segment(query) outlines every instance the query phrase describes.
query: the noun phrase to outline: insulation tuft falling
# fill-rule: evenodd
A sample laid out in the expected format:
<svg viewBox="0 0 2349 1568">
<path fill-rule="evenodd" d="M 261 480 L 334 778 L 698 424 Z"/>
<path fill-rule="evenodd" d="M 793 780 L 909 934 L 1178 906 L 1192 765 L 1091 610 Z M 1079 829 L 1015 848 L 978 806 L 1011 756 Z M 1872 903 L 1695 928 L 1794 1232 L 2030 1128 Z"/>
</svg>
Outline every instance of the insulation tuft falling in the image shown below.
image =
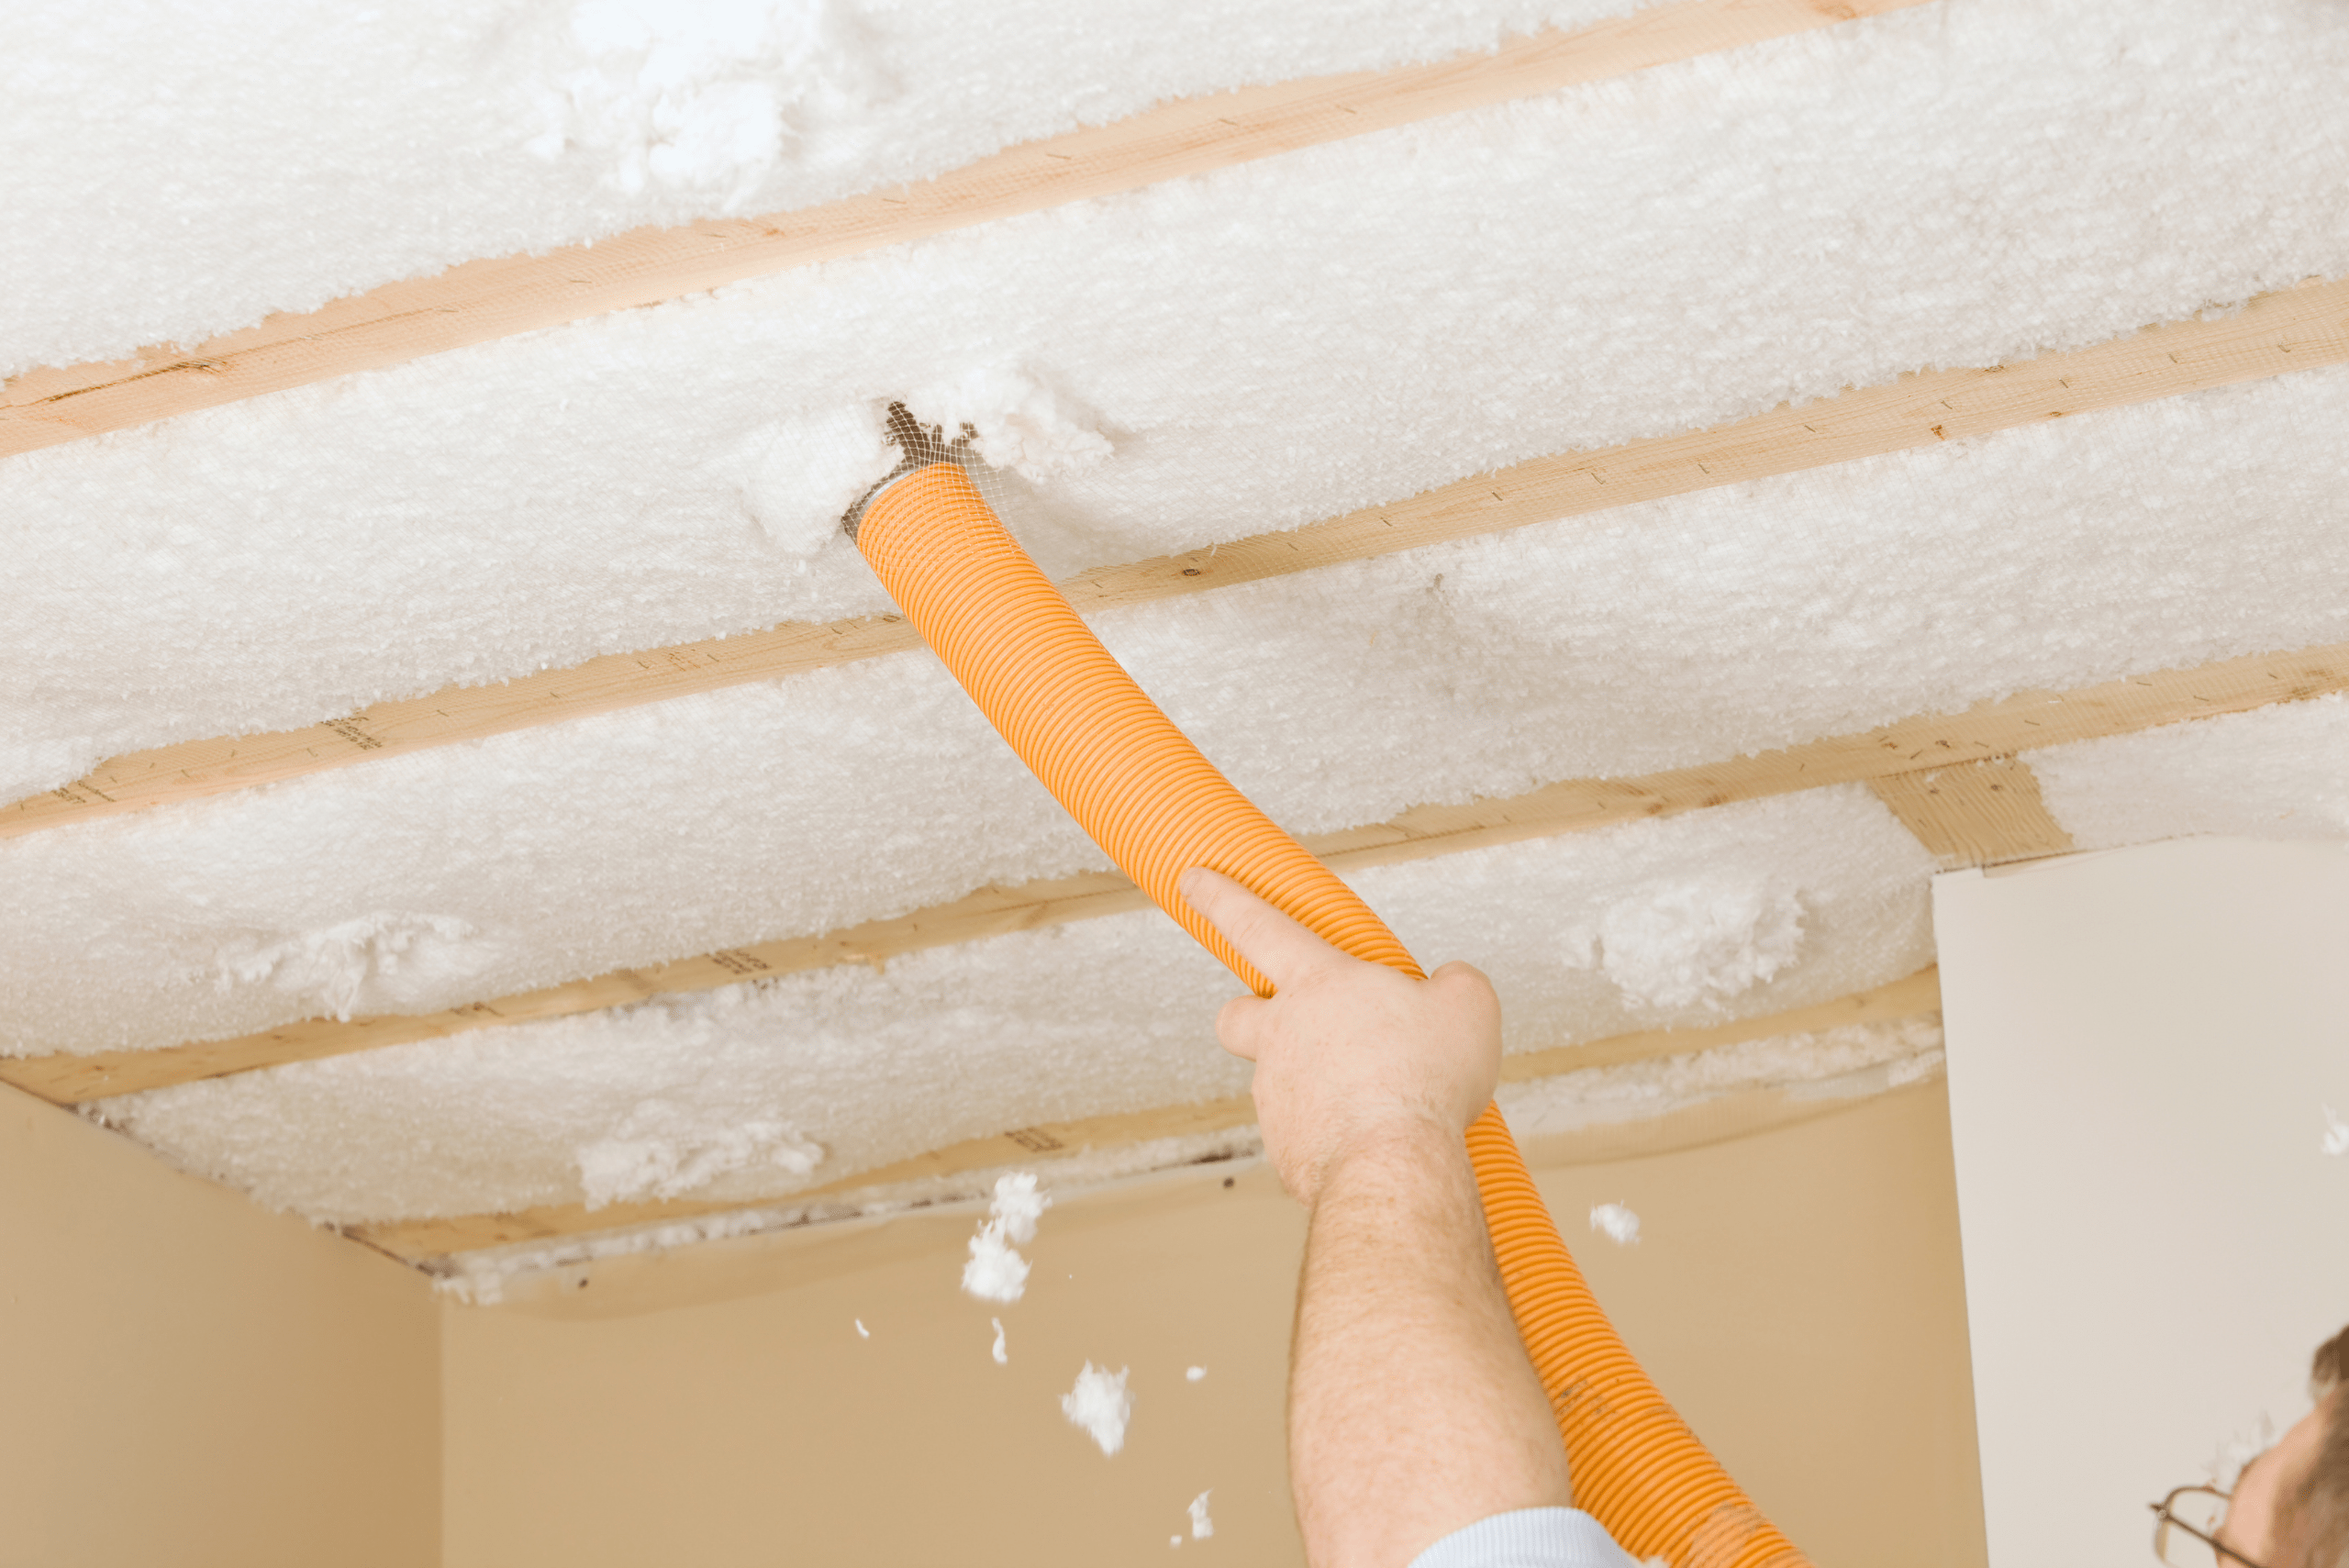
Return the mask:
<svg viewBox="0 0 2349 1568">
<path fill-rule="evenodd" d="M 1099 1447 L 1106 1456 L 1115 1456 L 1122 1448 L 1132 1408 L 1132 1398 L 1127 1388 L 1128 1368 L 1112 1374 L 1106 1368 L 1097 1369 L 1087 1360 L 1069 1393 L 1061 1396 L 1062 1408 L 1069 1422 L 1084 1430 Z"/>
<path fill-rule="evenodd" d="M 1023 1296 L 1031 1264 L 1015 1248 L 1034 1240 L 1039 1218 L 1051 1202 L 1049 1195 L 1039 1191 L 1034 1173 L 1018 1173 L 1000 1177 L 995 1185 L 987 1217 L 968 1243 L 969 1257 L 962 1274 L 962 1289 L 976 1298 L 1011 1304 Z M 1000 1323 L 996 1323 L 996 1360 L 1005 1360 Z"/>
</svg>

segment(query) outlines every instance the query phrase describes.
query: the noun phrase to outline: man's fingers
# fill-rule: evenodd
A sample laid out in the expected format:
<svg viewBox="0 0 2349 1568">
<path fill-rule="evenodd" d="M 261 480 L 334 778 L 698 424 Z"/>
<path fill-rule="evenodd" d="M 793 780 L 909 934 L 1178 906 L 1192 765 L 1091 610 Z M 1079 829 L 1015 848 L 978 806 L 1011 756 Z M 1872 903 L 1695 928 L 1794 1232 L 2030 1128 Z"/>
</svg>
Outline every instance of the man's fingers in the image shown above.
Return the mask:
<svg viewBox="0 0 2349 1568">
<path fill-rule="evenodd" d="M 1429 983 L 1461 998 L 1461 1004 L 1497 1017 L 1498 997 L 1488 977 L 1475 966 L 1461 961 L 1452 961 L 1441 966 L 1428 976 Z"/>
<path fill-rule="evenodd" d="M 1230 877 L 1203 867 L 1192 867 L 1182 875 L 1177 885 L 1184 898 L 1222 933 L 1234 948 L 1279 989 L 1286 988 L 1341 953 L 1323 940 Z"/>
</svg>

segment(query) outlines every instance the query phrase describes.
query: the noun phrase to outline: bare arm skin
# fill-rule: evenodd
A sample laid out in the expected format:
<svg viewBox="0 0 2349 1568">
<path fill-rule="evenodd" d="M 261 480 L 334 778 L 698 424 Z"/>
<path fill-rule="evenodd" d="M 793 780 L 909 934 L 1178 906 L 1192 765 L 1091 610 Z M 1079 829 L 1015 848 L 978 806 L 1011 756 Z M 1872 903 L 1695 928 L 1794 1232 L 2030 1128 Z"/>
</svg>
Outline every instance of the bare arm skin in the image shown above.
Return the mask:
<svg viewBox="0 0 2349 1568">
<path fill-rule="evenodd" d="M 1342 954 L 1225 876 L 1196 868 L 1183 877 L 1182 895 L 1275 984 L 1274 998 L 1236 997 L 1217 1020 L 1225 1049 L 1256 1064 L 1252 1087 L 1269 1155 L 1286 1189 L 1312 1211 L 1291 1357 L 1289 1436 L 1292 1487 L 1308 1560 L 1317 1568 L 1399 1568 L 1443 1536 L 1497 1512 L 1571 1503 L 1566 1461 L 1547 1400 L 1516 1333 L 1483 1219 L 1462 1134 L 1492 1095 L 1500 1062 L 1499 1005 L 1486 978 L 1467 964 L 1447 964 L 1422 982 Z"/>
</svg>

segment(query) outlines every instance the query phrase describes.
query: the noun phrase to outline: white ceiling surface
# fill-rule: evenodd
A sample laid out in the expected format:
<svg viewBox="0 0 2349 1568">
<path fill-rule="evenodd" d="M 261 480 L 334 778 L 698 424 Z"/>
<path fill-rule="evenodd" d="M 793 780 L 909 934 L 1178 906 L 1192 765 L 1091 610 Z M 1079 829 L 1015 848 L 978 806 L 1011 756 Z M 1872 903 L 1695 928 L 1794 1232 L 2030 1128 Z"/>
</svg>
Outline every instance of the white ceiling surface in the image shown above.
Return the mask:
<svg viewBox="0 0 2349 1568">
<path fill-rule="evenodd" d="M 327 717 L 359 702 L 883 602 L 849 545 L 795 554 L 775 517 L 831 505 L 843 421 L 896 393 L 943 411 L 1027 376 L 1116 450 L 1007 507 L 1054 571 L 1229 539 L 1403 495 L 1528 455 L 1684 429 L 1933 363 L 1993 363 L 2349 268 L 2349 222 L 2331 195 L 2349 150 L 2349 11 L 2299 4 L 1940 2 L 1914 11 L 1048 214 L 0 462 L 0 522 L 17 574 L 0 641 L 0 773 L 44 787 L 128 746 Z M 1722 758 L 2012 692 L 2349 638 L 2339 444 L 2349 373 L 2313 372 L 1103 616 L 1103 636 L 1244 788 L 1299 830 L 1375 822 L 1408 806 Z M 0 1040 L 13 1051 L 161 1046 L 338 1010 L 416 1010 L 906 911 L 971 889 L 1102 864 L 927 657 L 908 655 L 405 757 L 219 798 L 0 841 Z M 111 1109 L 179 1161 L 309 1214 L 345 1219 L 473 1211 L 580 1197 L 580 1151 L 774 1193 L 1002 1128 L 1230 1092 L 1241 1079 L 1204 1040 L 1221 973 L 1157 917 L 1138 916 L 594 1017 L 296 1066 L 140 1096 Z M 1922 852 L 1863 791 L 1841 790 L 1364 874 L 1361 885 L 1422 953 L 1476 958 L 1503 977 L 1520 1049 L 1791 1006 L 1899 977 L 1929 960 Z M 533 211 L 606 223 L 583 175 Z M 1679 973 L 1714 976 L 1713 995 L 1664 1003 Z M 827 1152 L 807 1173 L 776 1163 L 807 1138 Z M 1297 73 L 1268 53 L 1232 72 Z"/>
<path fill-rule="evenodd" d="M 2310 276 L 2349 273 L 2349 215 L 2332 195 L 2349 149 L 2349 12 L 2295 0 L 2106 0 L 2054 8 L 2011 0 L 1938 0 L 1931 6 L 1023 218 L 10 460 L 0 471 L 19 613 L 0 628 L 0 697 L 15 715 L 0 762 L 0 794 L 56 786 L 108 754 L 186 738 L 306 724 L 366 702 L 729 631 L 878 607 L 880 594 L 845 547 L 803 561 L 760 528 L 745 495 L 791 510 L 794 452 L 831 494 L 820 434 L 844 415 L 898 394 L 942 408 L 968 375 L 1018 369 L 1109 435 L 1117 455 L 1054 485 L 1017 520 L 1049 568 L 1063 571 L 1297 524 L 1538 454 L 1679 431 L 1932 364 L 1976 364 L 2092 341 Z"/>
</svg>

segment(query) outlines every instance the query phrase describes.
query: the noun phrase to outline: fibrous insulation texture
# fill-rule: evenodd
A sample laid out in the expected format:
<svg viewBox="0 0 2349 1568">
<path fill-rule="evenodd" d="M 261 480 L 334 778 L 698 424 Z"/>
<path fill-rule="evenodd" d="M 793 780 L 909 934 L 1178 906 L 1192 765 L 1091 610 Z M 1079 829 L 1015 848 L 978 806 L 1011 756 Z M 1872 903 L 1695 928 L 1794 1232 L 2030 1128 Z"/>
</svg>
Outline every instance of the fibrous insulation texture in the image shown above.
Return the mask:
<svg viewBox="0 0 2349 1568">
<path fill-rule="evenodd" d="M 1786 746 L 2032 688 L 2057 690 L 2247 653 L 2349 640 L 2349 452 L 2332 436 L 2349 417 L 2349 369 L 2318 370 L 1670 499 L 1103 615 L 1096 626 L 1179 724 L 1280 822 L 1304 832 L 1379 822 L 1413 805 L 1520 794 L 1559 778 L 1632 775 Z M 852 665 L 315 775 L 257 791 L 0 841 L 0 979 L 13 997 L 0 1037 L 14 1051 L 148 1046 L 249 1032 L 317 1013 L 429 1010 L 598 973 L 896 915 L 969 892 L 1104 864 L 926 652 Z M 1766 968 L 1789 932 L 1782 891 L 1756 885 L 1725 896 L 1763 901 L 1742 962 Z M 1641 955 L 1631 911 L 1584 933 L 1588 962 L 1624 979 Z M 1637 982 L 1670 993 L 1697 980 L 1660 968 Z"/>
<path fill-rule="evenodd" d="M 1118 119 L 1169 99 L 1312 75 L 1389 68 L 1491 50 L 1507 38 L 1632 12 L 1639 0 L 1323 0 L 1305 7 L 1203 0 L 1171 8 L 1127 0 L 997 0 L 982 16 L 943 0 L 410 0 L 395 7 L 284 6 L 235 0 L 223 4 L 12 8 L 8 53 L 0 60 L 0 149 L 6 149 L 11 222 L 0 233 L 0 374 L 197 339 L 452 264 L 731 213 L 778 212 L 943 173 L 1011 144 Z"/>
<path fill-rule="evenodd" d="M 0 796 L 55 786 L 126 749 L 317 721 L 366 702 L 885 603 L 829 517 L 874 472 L 885 402 L 979 428 L 1008 521 L 1055 573 L 1293 526 L 1537 455 L 1682 431 L 1935 364 L 1997 364 L 2348 270 L 2349 10 L 2295 0 L 1938 0 L 1912 10 L 973 229 L 1 462 Z M 2009 694 L 2349 639 L 2349 371 L 2316 370 L 1104 614 L 1103 638 L 1239 784 L 1299 832 L 1375 824 L 1409 807 L 1722 760 Z M 313 154 L 272 163 L 250 60 L 207 42 L 124 117 L 84 112 L 96 65 L 234 31 L 158 13 L 134 50 L 129 12 L 0 61 L 13 220 L 0 254 L 38 318 L 0 313 L 0 359 L 68 360 L 213 330 L 472 256 L 842 195 L 1207 86 L 1436 57 L 1519 26 L 1620 8 L 1357 6 L 1305 18 L 1026 10 L 949 29 L 917 4 L 648 8 L 589 2 L 273 23 L 284 86 L 272 112 L 326 136 Z M 0 840 L 0 1051 L 150 1048 L 330 1015 L 437 1009 L 623 967 L 828 929 L 1103 863 L 927 655 L 890 658 L 352 767 L 250 792 Z M 352 1221 L 664 1196 L 786 1197 L 969 1136 L 1238 1093 L 1246 1078 L 1208 1033 L 1229 977 L 1151 913 L 159 1091 L 105 1110 L 177 1162 L 317 1218 Z M 1494 973 L 1519 1051 L 1822 1002 L 1928 962 L 1924 854 L 1862 790 L 1843 788 L 1364 873 L 1357 881 L 1415 951 Z M 2326 787 L 2292 750 L 2338 717 L 2314 706 L 2048 755 L 2046 799 L 2081 843 L 2272 827 Z M 79 197 L 145 146 L 158 199 L 108 208 Z M 70 97 L 90 135 L 17 148 Z M 1708 1090 L 1704 1065 L 1655 1077 L 1649 1108 Z M 2229 765 L 2256 751 L 2275 788 L 2243 790 Z"/>
<path fill-rule="evenodd" d="M 805 1176 L 756 1162 L 718 1172 L 693 1195 L 751 1198 L 790 1192 L 1002 1129 L 1152 1108 L 1244 1093 L 1250 1069 L 1215 1046 L 1213 1015 L 1236 987 L 1229 973 L 1155 910 L 904 955 L 877 973 L 865 966 L 829 969 L 574 1018 L 507 1028 L 222 1078 L 106 1102 L 103 1114 L 184 1166 L 247 1189 L 263 1203 L 340 1222 L 486 1212 L 584 1200 L 582 1155 L 644 1102 L 660 1101 L 674 1138 L 696 1148 L 750 1122 L 788 1127 L 828 1156 Z M 1866 791 L 1848 785 L 1647 823 L 1369 870 L 1354 880 L 1409 948 L 1430 962 L 1466 955 L 1491 974 L 1506 1001 L 1507 1043 L 1520 1051 L 1809 1006 L 1909 974 L 1932 961 L 1926 887 L 1932 862 Z M 1633 995 L 1584 961 L 1574 933 L 1626 903 L 1701 906 L 1674 892 L 1780 885 L 1802 910 L 1800 948 L 1785 970 L 1718 996 L 1667 1006 Z M 1718 944 L 1717 928 L 1692 921 L 1676 938 L 1692 955 Z"/>
<path fill-rule="evenodd" d="M 2302 702 L 2047 750 L 2030 758 L 2048 810 L 2084 851 L 2197 835 L 2349 840 L 2349 698 L 2332 695 Z"/>
<path fill-rule="evenodd" d="M 1653 1118 L 1739 1092 L 1777 1090 L 1798 1098 L 1830 1098 L 1874 1094 L 1921 1081 L 1940 1070 L 1943 1035 L 1937 1017 L 1918 1017 L 1765 1037 L 1734 1044 L 1606 1067 L 1571 1072 L 1502 1087 L 1497 1097 L 1515 1136 L 1532 1139 Z M 1639 1218 L 1616 1205 L 1602 1205 L 1591 1210 L 1591 1224 L 1625 1244 L 1639 1239 Z"/>
<path fill-rule="evenodd" d="M 1916 1017 L 1807 1034 L 1787 1035 L 1506 1084 L 1498 1095 L 1516 1136 L 1537 1139 L 1644 1121 L 1737 1095 L 1748 1113 L 1776 1110 L 1773 1101 L 1847 1100 L 1930 1080 L 1940 1070 L 1942 1030 L 1932 1018 Z M 876 1183 L 796 1201 L 788 1199 L 541 1240 L 468 1251 L 439 1263 L 442 1288 L 474 1303 L 499 1300 L 503 1278 L 539 1272 L 583 1268 L 601 1259 L 855 1218 L 872 1218 L 937 1205 L 987 1206 L 996 1171 Z M 1186 1167 L 1209 1163 L 1221 1170 L 1262 1157 L 1259 1129 L 1245 1125 L 1219 1131 L 1096 1146 L 1052 1155 L 1047 1173 L 1054 1197 L 1149 1177 L 1182 1179 Z M 1193 1365 L 1184 1374 L 1190 1384 L 1205 1380 L 1208 1368 Z"/>
<path fill-rule="evenodd" d="M 882 597 L 852 554 L 758 518 L 821 514 L 794 503 L 779 430 L 809 441 L 891 397 L 937 404 L 974 377 L 1024 377 L 1114 447 L 1114 457 L 1052 482 L 1013 520 L 1054 573 L 1289 526 L 1540 454 L 1676 432 L 1936 364 L 1981 364 L 2089 342 L 2349 266 L 2349 217 L 2332 196 L 2349 146 L 2349 13 L 2300 0 L 1936 1 L 1932 5 L 1066 207 L 10 460 L 0 476 L 18 613 L 0 631 L 0 699 L 14 717 L 0 760 L 0 794 L 56 786 L 108 754 L 192 737 L 304 725 L 373 701 L 756 627 L 880 608 Z M 841 484 L 837 456 L 807 449 L 810 495 Z"/>
</svg>

